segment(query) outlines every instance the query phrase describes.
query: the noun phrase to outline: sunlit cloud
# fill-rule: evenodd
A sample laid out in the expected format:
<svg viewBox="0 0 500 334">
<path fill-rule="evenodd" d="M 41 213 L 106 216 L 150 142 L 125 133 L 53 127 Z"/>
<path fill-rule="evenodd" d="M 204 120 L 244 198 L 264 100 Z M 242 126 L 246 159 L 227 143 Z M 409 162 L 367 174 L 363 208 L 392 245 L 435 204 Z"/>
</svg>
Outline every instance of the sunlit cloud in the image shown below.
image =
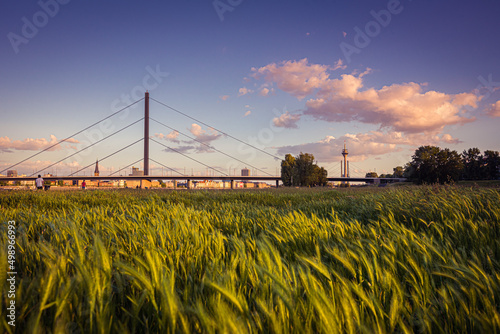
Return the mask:
<svg viewBox="0 0 500 334">
<path fill-rule="evenodd" d="M 206 152 L 215 152 L 210 146 L 211 143 L 222 136 L 218 132 L 211 128 L 208 129 L 208 133 L 205 129 L 204 131 L 201 126 L 195 123 L 194 122 L 189 130 L 195 137 L 196 141 L 187 141 L 187 143 L 193 143 L 191 144 L 199 143 L 203 143 L 191 148 L 195 149 L 195 151 L 199 153 Z"/>
<path fill-rule="evenodd" d="M 262 79 L 269 83 L 276 83 L 279 89 L 289 93 L 296 97 L 300 100 L 313 93 L 317 89 L 323 86 L 327 82 L 329 74 L 327 74 L 328 66 L 313 64 L 309 65 L 307 59 L 303 59 L 297 62 L 293 61 L 289 61 L 279 64 L 273 63 L 260 68 L 252 68 L 252 76 L 256 79 Z"/>
<path fill-rule="evenodd" d="M 290 153 L 295 155 L 301 152 L 314 152 L 315 158 L 325 162 L 339 161 L 344 143 L 346 143 L 350 153 L 350 160 L 354 162 L 358 161 L 362 161 L 372 157 L 376 158 L 388 154 L 403 151 L 405 146 L 412 148 L 423 145 L 455 144 L 460 141 L 448 134 L 440 136 L 429 136 L 422 134 L 414 134 L 406 135 L 401 132 L 391 132 L 369 131 L 371 132 L 352 134 L 348 133 L 340 137 L 327 136 L 323 139 L 316 142 L 278 147 L 277 150 L 278 155 L 283 155 Z"/>
<path fill-rule="evenodd" d="M 249 89 L 245 87 L 243 87 L 239 89 L 238 97 L 253 93 L 253 90 Z"/>
<path fill-rule="evenodd" d="M 155 137 L 166 140 L 176 143 L 179 143 L 179 140 L 177 139 L 179 135 L 179 132 L 174 130 L 175 131 L 172 131 L 166 135 L 162 133 L 155 133 Z"/>
<path fill-rule="evenodd" d="M 331 77 L 330 71 L 340 68 L 342 62 L 337 62 L 333 69 L 325 65 L 309 64 L 306 58 L 298 61 L 286 61 L 278 64 L 273 63 L 260 68 L 252 68 L 252 76 L 256 79 L 260 79 L 270 84 L 276 84 L 278 88 L 301 100 L 309 96 L 305 104 L 304 115 L 308 115 L 316 119 L 331 122 L 347 122 L 354 121 L 377 125 L 382 129 L 410 134 L 417 133 L 438 134 L 448 125 L 463 124 L 474 121 L 474 117 L 467 116 L 467 107 L 477 108 L 477 104 L 481 97 L 471 93 L 463 93 L 454 95 L 432 90 L 425 91 L 426 84 L 420 84 L 412 82 L 388 85 L 378 89 L 371 87 L 364 87 L 364 77 L 372 72 L 368 69 L 361 73 L 343 74 L 335 78 Z"/>
<path fill-rule="evenodd" d="M 27 138 L 23 140 L 13 140 L 6 136 L 0 138 L 0 151 L 7 152 L 11 152 L 15 150 L 27 150 L 36 151 L 45 149 L 55 144 L 55 146 L 49 149 L 48 151 L 53 151 L 60 150 L 64 148 L 71 149 L 75 149 L 75 146 L 68 144 L 73 143 L 79 143 L 79 141 L 73 138 L 68 139 L 61 144 L 57 144 L 59 140 L 53 135 L 50 135 L 50 140 L 43 138 L 34 139 L 32 138 Z"/>
<path fill-rule="evenodd" d="M 251 110 L 249 110 L 245 112 L 244 117 L 246 117 L 250 115 L 252 113 Z"/>
<path fill-rule="evenodd" d="M 264 88 L 258 93 L 262 96 L 267 96 L 269 94 L 270 90 L 268 88 Z"/>
<path fill-rule="evenodd" d="M 347 65 L 344 65 L 342 59 L 338 59 L 338 61 L 336 61 L 334 65 L 333 70 L 342 69 L 346 69 L 347 67 Z"/>
<path fill-rule="evenodd" d="M 273 123 L 276 127 L 291 128 L 298 128 L 297 123 L 300 120 L 301 116 L 300 114 L 290 114 L 287 110 L 286 112 L 279 116 L 280 117 L 276 117 L 273 119 Z"/>
<path fill-rule="evenodd" d="M 229 99 L 231 97 L 228 95 L 224 95 L 220 96 L 220 99 L 223 101 L 225 101 Z"/>
<path fill-rule="evenodd" d="M 78 161 L 63 161 L 53 166 L 52 165 L 57 161 L 47 160 L 28 160 L 17 166 L 13 168 L 17 170 L 19 175 L 25 174 L 28 176 L 34 172 L 38 172 L 40 174 L 51 173 L 59 175 L 67 175 L 71 172 L 74 172 L 82 167 Z M 0 163 L 0 169 L 9 168 L 11 165 L 11 163 Z M 50 168 L 46 169 L 47 166 L 50 166 Z"/>
<path fill-rule="evenodd" d="M 487 112 L 489 116 L 494 117 L 500 117 L 500 100 L 490 105 L 488 109 L 487 107 Z"/>
</svg>

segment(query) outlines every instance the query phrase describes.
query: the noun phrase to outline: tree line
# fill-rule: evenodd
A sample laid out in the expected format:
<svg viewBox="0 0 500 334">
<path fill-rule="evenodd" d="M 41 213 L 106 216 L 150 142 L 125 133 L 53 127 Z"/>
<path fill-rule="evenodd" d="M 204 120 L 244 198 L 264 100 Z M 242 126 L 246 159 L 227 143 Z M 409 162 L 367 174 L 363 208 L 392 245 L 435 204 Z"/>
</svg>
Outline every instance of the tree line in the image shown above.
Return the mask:
<svg viewBox="0 0 500 334">
<path fill-rule="evenodd" d="M 411 161 L 404 166 L 398 166 L 393 169 L 393 174 L 383 174 L 379 176 L 374 172 L 367 173 L 365 177 L 396 178 L 405 178 L 418 184 L 448 183 L 460 180 L 495 180 L 500 178 L 500 155 L 498 151 L 486 150 L 482 153 L 477 147 L 464 150 L 460 155 L 457 151 L 446 148 L 442 149 L 436 146 L 420 146 L 415 152 Z M 327 184 L 327 172 L 324 168 L 317 165 L 312 154 L 302 152 L 296 156 L 287 154 L 281 164 L 281 176 L 284 186 L 323 186 Z"/>
<path fill-rule="evenodd" d="M 445 183 L 454 182 L 460 180 L 494 180 L 500 178 L 500 156 L 498 151 L 489 150 L 485 150 L 482 155 L 478 148 L 472 148 L 465 150 L 460 154 L 457 151 L 446 148 L 443 149 L 436 146 L 422 146 L 417 149 L 412 157 L 412 161 L 408 162 L 404 167 L 400 166 L 393 168 L 394 174 L 382 174 L 379 176 L 374 172 L 370 172 L 366 173 L 366 177 L 395 178 L 405 178 L 418 184 L 426 183 L 430 184 L 435 183 Z"/>
<path fill-rule="evenodd" d="M 416 150 L 411 162 L 407 163 L 404 169 L 404 177 L 418 184 L 427 183 L 447 183 L 460 180 L 494 180 L 500 178 L 500 156 L 498 151 L 487 150 L 482 154 L 478 148 L 472 148 L 465 150 L 460 154 L 454 150 L 444 149 L 434 146 L 421 146 Z"/>
</svg>

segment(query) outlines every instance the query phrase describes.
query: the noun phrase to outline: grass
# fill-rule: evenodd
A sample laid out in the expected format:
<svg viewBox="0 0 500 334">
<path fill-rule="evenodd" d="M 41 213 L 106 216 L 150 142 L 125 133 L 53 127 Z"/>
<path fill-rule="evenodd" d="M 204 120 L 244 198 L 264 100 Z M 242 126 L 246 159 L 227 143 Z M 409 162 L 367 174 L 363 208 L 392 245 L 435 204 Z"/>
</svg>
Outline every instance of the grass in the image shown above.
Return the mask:
<svg viewBox="0 0 500 334">
<path fill-rule="evenodd" d="M 46 333 L 108 333 L 112 332 L 213 333 L 311 333 L 460 332 L 495 333 L 500 331 L 500 229 L 500 193 L 499 189 L 457 186 L 417 186 L 339 190 L 292 189 L 260 191 L 207 191 L 179 192 L 129 191 L 19 192 L 0 193 L 0 234 L 7 236 L 7 220 L 15 220 L 17 224 L 17 250 L 16 331 L 21 332 Z M 0 266 L 7 268 L 6 238 L 1 237 Z M 7 312 L 7 284 L 1 284 L 2 313 Z M 0 331 L 14 333 L 3 314 Z"/>
</svg>

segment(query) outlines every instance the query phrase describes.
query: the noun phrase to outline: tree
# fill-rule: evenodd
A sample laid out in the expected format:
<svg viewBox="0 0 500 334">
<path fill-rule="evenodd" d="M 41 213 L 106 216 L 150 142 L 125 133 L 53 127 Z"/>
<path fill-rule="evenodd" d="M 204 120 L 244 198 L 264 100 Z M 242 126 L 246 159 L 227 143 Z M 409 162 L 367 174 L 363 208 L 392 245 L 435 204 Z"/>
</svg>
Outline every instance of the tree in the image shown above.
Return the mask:
<svg viewBox="0 0 500 334">
<path fill-rule="evenodd" d="M 391 177 L 398 178 L 403 178 L 404 176 L 404 170 L 402 166 L 398 166 L 394 168 L 393 169 L 393 176 Z"/>
<path fill-rule="evenodd" d="M 285 186 L 306 186 L 327 185 L 327 171 L 322 167 L 317 166 L 314 162 L 314 156 L 311 154 L 301 152 L 298 156 L 294 157 L 290 154 L 287 154 L 281 164 L 281 175 L 282 181 Z"/>
<path fill-rule="evenodd" d="M 295 157 L 294 157 L 290 154 L 286 154 L 285 158 L 286 159 L 281 162 L 281 175 L 282 181 L 285 186 L 292 186 L 296 185 L 298 180 L 296 175 L 295 174 L 295 179 L 294 181 L 295 167 Z"/>
<path fill-rule="evenodd" d="M 305 154 L 301 152 L 295 159 L 295 163 L 298 179 L 298 186 L 308 186 L 312 185 L 314 176 L 314 155 L 306 153 Z"/>
<path fill-rule="evenodd" d="M 378 178 L 378 174 L 375 172 L 369 172 L 367 173 L 366 173 L 365 177 L 370 178 Z"/>
<path fill-rule="evenodd" d="M 326 186 L 328 182 L 327 177 L 328 172 L 322 167 L 320 167 L 315 164 L 313 166 L 313 172 L 312 183 L 313 185 Z"/>
<path fill-rule="evenodd" d="M 464 150 L 462 154 L 462 162 L 464 166 L 463 173 L 463 178 L 469 180 L 478 180 L 483 178 L 483 169 L 482 171 L 483 157 L 479 149 L 477 148 L 469 148 L 468 150 Z"/>
<path fill-rule="evenodd" d="M 483 164 L 484 172 L 486 179 L 498 179 L 500 176 L 500 170 L 499 172 L 500 164 L 500 158 L 499 153 L 498 151 L 486 150 L 484 153 L 484 157 Z"/>
<path fill-rule="evenodd" d="M 451 151 L 448 149 L 441 149 L 435 146 L 421 146 L 416 150 L 411 162 L 408 163 L 405 169 L 405 176 L 420 184 L 423 183 L 445 183 L 453 181 L 457 181 L 463 168 L 462 160 L 459 154 L 455 151 Z"/>
<path fill-rule="evenodd" d="M 444 183 L 448 183 L 452 181 L 458 181 L 459 178 L 463 169 L 463 164 L 460 155 L 454 150 L 452 151 L 446 148 L 439 151 L 438 156 L 438 178 L 437 182 Z"/>
</svg>

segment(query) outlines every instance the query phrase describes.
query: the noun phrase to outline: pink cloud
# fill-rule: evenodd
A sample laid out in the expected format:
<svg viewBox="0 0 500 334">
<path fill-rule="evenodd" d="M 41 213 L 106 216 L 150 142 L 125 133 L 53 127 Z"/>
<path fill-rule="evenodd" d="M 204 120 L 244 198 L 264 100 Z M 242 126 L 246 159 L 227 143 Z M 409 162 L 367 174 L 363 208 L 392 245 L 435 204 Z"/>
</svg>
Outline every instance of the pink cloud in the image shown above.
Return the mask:
<svg viewBox="0 0 500 334">
<path fill-rule="evenodd" d="M 43 169 L 47 166 L 52 165 L 56 161 L 48 160 L 28 160 L 17 166 L 12 169 L 18 170 L 18 175 L 25 174 L 28 176 L 34 172 L 40 170 L 39 174 L 50 173 L 57 173 L 57 175 L 67 175 L 71 172 L 74 172 L 82 167 L 77 161 L 63 161 L 47 169 Z M 11 163 L 3 163 L 0 165 L 0 169 L 7 168 L 11 167 Z M 101 163 L 98 164 L 102 167 Z"/>
<path fill-rule="evenodd" d="M 245 87 L 243 87 L 239 89 L 239 92 L 238 97 L 253 93 L 253 90 L 249 89 Z"/>
<path fill-rule="evenodd" d="M 173 131 L 172 131 L 166 135 L 162 133 L 155 133 L 155 137 L 159 138 L 160 139 L 164 139 L 175 143 L 179 143 L 179 140 L 177 139 L 179 135 L 179 132 L 175 130 Z"/>
<path fill-rule="evenodd" d="M 337 62 L 335 62 L 333 69 L 333 70 L 342 69 L 346 69 L 347 67 L 347 65 L 344 65 L 342 59 L 339 58 Z"/>
<path fill-rule="evenodd" d="M 331 136 L 327 136 L 323 139 L 319 141 L 305 144 L 284 146 L 277 148 L 278 155 L 284 155 L 288 153 L 295 154 L 302 152 L 314 152 L 315 159 L 325 162 L 339 161 L 345 141 L 350 153 L 349 160 L 354 162 L 366 160 L 371 157 L 378 157 L 386 154 L 403 151 L 403 146 L 408 146 L 412 148 L 422 145 L 437 145 L 442 143 L 454 144 L 460 142 L 447 133 L 441 136 L 430 136 L 423 134 L 412 134 L 406 135 L 401 132 L 391 132 L 371 131 L 366 133 L 346 134 L 338 138 Z"/>
<path fill-rule="evenodd" d="M 490 106 L 487 110 L 488 115 L 489 115 L 492 117 L 500 117 L 500 100 L 496 102 L 490 105 Z"/>
<path fill-rule="evenodd" d="M 231 97 L 228 95 L 224 95 L 220 96 L 220 99 L 223 101 L 225 101 L 229 99 Z"/>
<path fill-rule="evenodd" d="M 209 132 L 203 130 L 201 126 L 195 123 L 194 122 L 191 126 L 190 131 L 196 138 L 197 140 L 201 142 L 208 143 L 217 139 L 222 135 L 216 132 L 213 128 L 209 128 Z"/>
<path fill-rule="evenodd" d="M 295 154 L 302 152 L 314 152 L 315 158 L 322 162 L 328 162 L 339 161 L 345 140 L 347 144 L 350 154 L 349 160 L 354 162 L 365 160 L 371 156 L 377 156 L 399 151 L 402 150 L 394 144 L 381 143 L 376 141 L 366 141 L 366 138 L 361 138 L 357 135 L 345 134 L 347 135 L 337 138 L 330 136 L 328 136 L 317 142 L 286 146 L 278 148 L 278 154 L 283 156 L 288 153 Z"/>
<path fill-rule="evenodd" d="M 300 100 L 313 93 L 314 90 L 322 86 L 328 78 L 328 74 L 325 72 L 328 70 L 328 66 L 315 64 L 309 65 L 307 59 L 303 59 L 297 62 L 293 61 L 289 61 L 279 64 L 273 63 L 260 68 L 252 68 L 252 77 L 257 79 L 264 78 L 264 80 L 270 83 L 276 83 L 278 88 L 295 96 Z"/>
<path fill-rule="evenodd" d="M 270 90 L 268 88 L 264 88 L 258 93 L 262 96 L 267 96 L 269 94 Z"/>
<path fill-rule="evenodd" d="M 297 122 L 300 120 L 301 116 L 300 114 L 290 114 L 287 110 L 286 112 L 278 117 L 273 118 L 273 123 L 276 127 L 291 128 L 297 128 Z"/>
<path fill-rule="evenodd" d="M 477 108 L 477 103 L 482 98 L 470 93 L 463 93 L 454 95 L 432 90 L 425 91 L 426 84 L 420 84 L 412 82 L 400 84 L 392 84 L 378 89 L 371 87 L 364 87 L 364 77 L 372 71 L 368 69 L 362 73 L 344 74 L 337 78 L 332 78 L 329 72 L 332 68 L 325 65 L 309 64 L 306 58 L 299 61 L 287 61 L 279 64 L 273 63 L 258 69 L 252 69 L 254 79 L 261 79 L 270 84 L 275 84 L 282 90 L 301 100 L 308 96 L 312 96 L 306 103 L 305 115 L 309 115 L 315 118 L 331 122 L 354 121 L 378 125 L 383 128 L 396 132 L 438 134 L 448 125 L 463 124 L 474 121 L 474 117 L 466 117 L 466 106 Z M 343 65 L 338 61 L 333 70 Z"/>
<path fill-rule="evenodd" d="M 73 138 L 71 138 L 60 144 L 55 145 L 59 141 L 54 135 L 50 135 L 50 140 L 43 138 L 34 139 L 32 138 L 27 138 L 23 140 L 11 140 L 8 136 L 0 137 L 0 151 L 23 150 L 29 150 L 36 151 L 44 149 L 53 145 L 55 146 L 49 149 L 49 151 L 53 151 L 60 150 L 64 148 L 68 148 L 72 149 L 75 147 L 71 145 L 65 145 L 63 144 L 75 143 L 79 143 L 79 141 Z"/>
</svg>

